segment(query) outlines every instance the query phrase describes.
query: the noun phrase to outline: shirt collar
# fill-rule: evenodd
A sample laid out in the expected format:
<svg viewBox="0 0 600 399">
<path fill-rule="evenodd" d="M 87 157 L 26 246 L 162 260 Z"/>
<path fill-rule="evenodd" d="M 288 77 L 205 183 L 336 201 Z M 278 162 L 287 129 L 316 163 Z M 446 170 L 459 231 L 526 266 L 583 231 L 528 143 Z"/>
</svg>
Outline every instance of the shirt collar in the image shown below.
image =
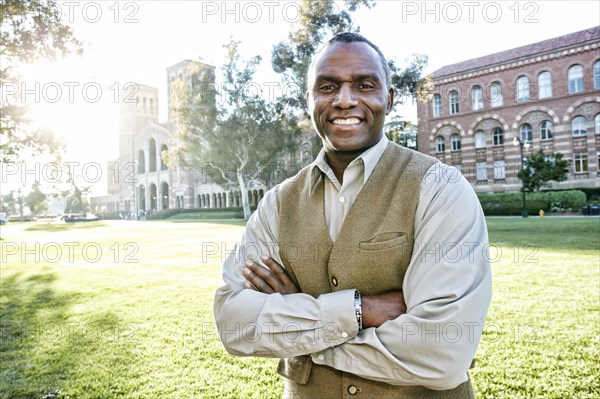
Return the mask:
<svg viewBox="0 0 600 399">
<path fill-rule="evenodd" d="M 364 167 L 363 178 L 363 185 L 366 183 L 387 147 L 389 143 L 388 138 L 384 134 L 377 144 L 366 150 L 351 162 L 349 166 L 358 163 L 362 163 Z M 310 166 L 311 170 L 311 184 L 309 192 L 309 195 L 312 195 L 318 185 L 323 178 L 323 174 L 333 174 L 333 172 L 327 163 L 324 149 L 322 147 L 320 152 Z"/>
</svg>

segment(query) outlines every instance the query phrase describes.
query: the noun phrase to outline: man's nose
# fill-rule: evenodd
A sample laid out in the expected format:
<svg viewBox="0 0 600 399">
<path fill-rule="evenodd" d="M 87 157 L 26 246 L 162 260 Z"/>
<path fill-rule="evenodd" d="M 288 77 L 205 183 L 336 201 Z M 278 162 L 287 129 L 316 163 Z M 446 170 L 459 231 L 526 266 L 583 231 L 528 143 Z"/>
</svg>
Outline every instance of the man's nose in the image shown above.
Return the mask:
<svg viewBox="0 0 600 399">
<path fill-rule="evenodd" d="M 343 83 L 334 97 L 332 104 L 333 106 L 345 109 L 358 105 L 358 101 L 353 90 L 351 86 Z"/>
</svg>

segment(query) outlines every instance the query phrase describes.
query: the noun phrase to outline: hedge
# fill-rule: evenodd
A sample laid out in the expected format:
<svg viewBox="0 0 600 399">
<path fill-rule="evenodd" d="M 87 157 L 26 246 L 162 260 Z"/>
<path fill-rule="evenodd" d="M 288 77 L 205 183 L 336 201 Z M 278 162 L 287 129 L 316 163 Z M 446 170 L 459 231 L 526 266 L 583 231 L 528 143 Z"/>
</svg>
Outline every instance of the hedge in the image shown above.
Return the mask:
<svg viewBox="0 0 600 399">
<path fill-rule="evenodd" d="M 196 208 L 182 209 L 178 208 L 172 209 L 168 209 L 157 211 L 150 215 L 145 216 L 147 220 L 157 220 L 166 219 L 178 214 L 191 213 L 201 214 L 222 213 L 233 213 L 235 218 L 239 218 L 243 219 L 243 207 L 229 207 L 227 208 Z M 255 206 L 251 206 L 251 211 L 255 210 Z"/>
<path fill-rule="evenodd" d="M 541 209 L 545 212 L 578 212 L 582 206 L 586 205 L 586 194 L 579 190 L 570 190 L 566 191 L 553 191 L 526 193 L 526 206 L 529 214 L 538 214 Z M 522 192 L 511 193 L 477 194 L 485 215 L 491 216 L 494 215 L 502 216 L 509 215 L 521 215 L 522 211 Z"/>
</svg>

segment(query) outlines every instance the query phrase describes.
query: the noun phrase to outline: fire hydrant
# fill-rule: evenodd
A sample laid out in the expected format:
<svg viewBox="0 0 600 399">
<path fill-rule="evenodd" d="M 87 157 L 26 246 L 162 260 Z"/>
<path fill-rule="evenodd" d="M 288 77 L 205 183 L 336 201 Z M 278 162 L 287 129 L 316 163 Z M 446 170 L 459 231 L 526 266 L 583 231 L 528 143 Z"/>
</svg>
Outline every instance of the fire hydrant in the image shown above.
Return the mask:
<svg viewBox="0 0 600 399">
<path fill-rule="evenodd" d="M 542 209 L 540 209 L 539 214 L 539 216 L 543 218 L 545 214 L 544 210 Z"/>
</svg>

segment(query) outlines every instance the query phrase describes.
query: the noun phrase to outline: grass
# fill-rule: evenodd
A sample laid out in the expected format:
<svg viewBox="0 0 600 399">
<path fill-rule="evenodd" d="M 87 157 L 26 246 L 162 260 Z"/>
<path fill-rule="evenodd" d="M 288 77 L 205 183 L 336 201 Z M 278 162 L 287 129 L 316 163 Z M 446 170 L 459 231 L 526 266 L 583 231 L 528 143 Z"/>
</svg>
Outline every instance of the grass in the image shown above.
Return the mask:
<svg viewBox="0 0 600 399">
<path fill-rule="evenodd" d="M 225 352 L 217 338 L 211 310 L 214 290 L 220 283 L 220 263 L 243 231 L 242 222 L 157 222 L 108 221 L 80 228 L 75 224 L 58 231 L 53 225 L 15 224 L 2 225 L 0 317 L 0 399 L 40 398 L 54 392 L 60 398 L 280 398 L 283 386 L 275 370 L 276 360 L 232 357 Z M 599 342 L 600 330 L 600 281 L 599 258 L 600 220 L 596 218 L 563 218 L 499 219 L 488 219 L 494 290 L 487 324 L 477 355 L 477 365 L 471 372 L 478 398 L 567 398 L 590 399 L 600 396 Z"/>
</svg>

